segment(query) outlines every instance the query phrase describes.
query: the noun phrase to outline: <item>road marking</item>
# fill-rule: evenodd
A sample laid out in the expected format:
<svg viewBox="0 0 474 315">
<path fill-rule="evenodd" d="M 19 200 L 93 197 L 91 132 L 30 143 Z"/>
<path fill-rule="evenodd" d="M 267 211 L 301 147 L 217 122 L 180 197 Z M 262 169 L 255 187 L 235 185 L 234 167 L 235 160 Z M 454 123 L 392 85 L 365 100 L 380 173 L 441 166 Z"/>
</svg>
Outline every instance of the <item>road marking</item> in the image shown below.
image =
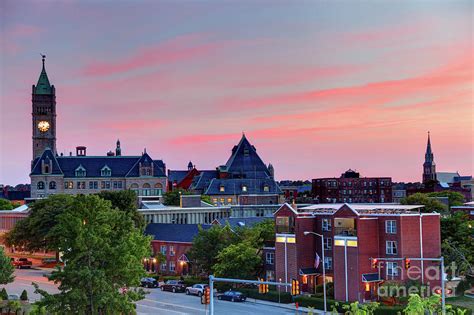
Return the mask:
<svg viewBox="0 0 474 315">
<path fill-rule="evenodd" d="M 142 307 L 149 308 L 157 310 L 163 310 L 163 311 L 175 313 L 185 315 L 189 313 L 186 313 L 182 312 L 166 309 L 160 308 L 152 306 L 151 306 L 144 304 L 138 304 L 138 306 Z"/>
<path fill-rule="evenodd" d="M 196 311 L 205 312 L 205 310 L 193 307 L 185 306 L 177 304 L 168 303 L 157 300 L 145 299 L 143 299 L 143 301 L 147 301 L 151 302 L 156 303 L 167 305 L 181 307 L 179 308 L 184 308 Z"/>
</svg>

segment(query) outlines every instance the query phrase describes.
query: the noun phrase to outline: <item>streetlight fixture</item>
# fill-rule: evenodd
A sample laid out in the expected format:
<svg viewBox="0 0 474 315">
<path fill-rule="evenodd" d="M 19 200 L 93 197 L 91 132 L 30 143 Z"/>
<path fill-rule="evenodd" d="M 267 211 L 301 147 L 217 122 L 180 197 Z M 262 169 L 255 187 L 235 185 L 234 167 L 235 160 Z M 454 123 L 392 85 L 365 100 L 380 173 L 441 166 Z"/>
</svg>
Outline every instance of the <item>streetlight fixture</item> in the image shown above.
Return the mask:
<svg viewBox="0 0 474 315">
<path fill-rule="evenodd" d="M 311 234 L 317 236 L 321 238 L 322 261 L 323 279 L 323 286 L 324 306 L 324 314 L 326 314 L 327 310 L 326 291 L 326 282 L 325 269 L 324 262 L 325 264 L 324 247 L 324 235 L 309 231 L 304 231 L 304 235 L 306 236 Z"/>
</svg>

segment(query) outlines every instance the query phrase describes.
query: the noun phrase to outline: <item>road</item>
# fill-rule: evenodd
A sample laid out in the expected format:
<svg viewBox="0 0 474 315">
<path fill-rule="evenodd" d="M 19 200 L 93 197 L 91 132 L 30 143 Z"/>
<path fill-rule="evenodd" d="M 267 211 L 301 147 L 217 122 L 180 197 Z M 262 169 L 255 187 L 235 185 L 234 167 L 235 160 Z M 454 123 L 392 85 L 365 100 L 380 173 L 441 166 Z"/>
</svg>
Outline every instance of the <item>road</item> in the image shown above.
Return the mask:
<svg viewBox="0 0 474 315">
<path fill-rule="evenodd" d="M 158 315 L 162 314 L 177 315 L 188 315 L 186 314 L 206 315 L 206 311 L 205 306 L 200 303 L 200 298 L 196 296 L 188 296 L 183 293 L 179 293 L 163 292 L 158 289 L 146 289 L 149 293 L 144 300 L 137 302 L 137 312 L 142 315 L 151 314 Z M 34 287 L 30 284 L 33 282 L 37 283 L 40 288 L 50 293 L 58 293 L 57 285 L 47 280 L 44 275 L 48 271 L 33 269 L 21 269 L 15 271 L 15 281 L 5 286 L 8 294 L 21 294 L 23 290 L 27 290 L 30 301 L 37 301 L 41 296 L 34 293 Z M 234 315 L 254 315 L 258 314 L 287 315 L 295 315 L 295 311 L 267 305 L 257 304 L 250 300 L 241 303 L 237 302 L 220 301 L 215 298 L 215 314 Z"/>
</svg>

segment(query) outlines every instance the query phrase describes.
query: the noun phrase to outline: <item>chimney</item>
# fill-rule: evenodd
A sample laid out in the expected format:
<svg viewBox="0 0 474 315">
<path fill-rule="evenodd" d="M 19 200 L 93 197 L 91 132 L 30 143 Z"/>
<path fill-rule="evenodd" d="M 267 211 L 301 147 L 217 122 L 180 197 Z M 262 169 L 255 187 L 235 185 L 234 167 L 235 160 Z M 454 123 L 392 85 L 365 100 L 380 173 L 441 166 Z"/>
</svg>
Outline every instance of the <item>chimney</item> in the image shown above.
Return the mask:
<svg viewBox="0 0 474 315">
<path fill-rule="evenodd" d="M 115 155 L 113 151 L 111 151 L 111 150 L 107 152 L 107 156 L 114 156 Z"/>
<path fill-rule="evenodd" d="M 86 147 L 84 146 L 77 146 L 76 149 L 76 156 L 86 156 Z"/>
</svg>

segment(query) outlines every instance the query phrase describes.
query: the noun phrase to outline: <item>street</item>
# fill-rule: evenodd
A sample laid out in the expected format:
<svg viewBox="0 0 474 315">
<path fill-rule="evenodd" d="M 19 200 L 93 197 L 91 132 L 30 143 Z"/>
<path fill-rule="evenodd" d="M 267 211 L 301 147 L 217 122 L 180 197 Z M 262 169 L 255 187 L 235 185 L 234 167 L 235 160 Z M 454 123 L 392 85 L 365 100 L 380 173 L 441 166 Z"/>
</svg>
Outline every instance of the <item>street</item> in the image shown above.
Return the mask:
<svg viewBox="0 0 474 315">
<path fill-rule="evenodd" d="M 206 307 L 200 303 L 200 298 L 196 296 L 188 296 L 183 293 L 179 293 L 163 292 L 159 289 L 145 289 L 149 292 L 144 300 L 137 302 L 137 310 L 138 314 L 199 314 L 206 315 Z M 30 301 L 35 301 L 39 299 L 40 295 L 34 293 L 34 287 L 30 284 L 33 282 L 37 283 L 40 288 L 50 293 L 58 293 L 57 286 L 53 283 L 48 281 L 43 275 L 51 271 L 35 269 L 17 269 L 15 272 L 15 281 L 5 286 L 8 294 L 21 294 L 23 290 L 27 290 Z M 215 301 L 215 314 L 235 315 L 248 314 L 261 314 L 284 315 L 295 314 L 295 311 L 269 305 L 259 304 L 254 303 L 255 300 L 251 299 L 241 303 L 239 302 L 219 301 L 216 296 Z"/>
</svg>

